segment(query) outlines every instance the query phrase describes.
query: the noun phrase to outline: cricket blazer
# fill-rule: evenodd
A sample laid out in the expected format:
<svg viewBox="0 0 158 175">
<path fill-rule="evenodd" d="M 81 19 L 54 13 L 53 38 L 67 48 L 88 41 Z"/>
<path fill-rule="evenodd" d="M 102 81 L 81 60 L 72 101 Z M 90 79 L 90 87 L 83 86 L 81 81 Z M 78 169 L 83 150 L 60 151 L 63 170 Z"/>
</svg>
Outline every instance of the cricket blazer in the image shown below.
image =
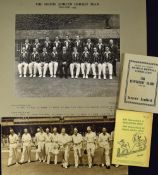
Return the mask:
<svg viewBox="0 0 158 175">
<path fill-rule="evenodd" d="M 47 53 L 42 52 L 40 55 L 40 62 L 42 62 L 49 63 L 50 61 L 50 55 L 46 52 Z"/>
<path fill-rule="evenodd" d="M 32 46 L 29 42 L 28 44 L 25 43 L 21 46 L 24 47 L 25 47 L 27 52 L 30 53 L 32 52 Z"/>
<path fill-rule="evenodd" d="M 72 55 L 71 60 L 71 62 L 74 63 L 75 62 L 76 63 L 80 63 L 81 59 L 80 61 L 80 56 L 78 51 L 75 55 L 75 51 L 74 53 L 73 51 L 71 57 Z"/>
<path fill-rule="evenodd" d="M 87 47 L 89 52 L 93 52 L 93 47 L 94 47 L 93 43 L 87 43 L 83 46 L 86 47 Z"/>
<path fill-rule="evenodd" d="M 105 62 L 112 63 L 113 61 L 113 56 L 111 52 L 110 51 L 108 52 L 104 52 L 103 55 L 103 62 Z"/>
<path fill-rule="evenodd" d="M 86 63 L 91 63 L 91 56 L 88 50 L 86 53 L 85 50 L 82 54 L 81 59 L 82 64 L 83 63 L 88 62 Z"/>
<path fill-rule="evenodd" d="M 92 55 L 92 63 L 96 63 L 97 62 L 98 63 L 102 63 L 102 58 L 100 54 L 98 53 L 100 52 L 94 52 Z"/>
<path fill-rule="evenodd" d="M 97 48 L 97 50 L 101 55 L 103 53 L 105 49 L 105 45 L 101 43 L 102 44 L 97 43 L 95 47 Z"/>
<path fill-rule="evenodd" d="M 54 62 L 58 62 L 59 60 L 59 54 L 56 52 L 52 52 L 50 56 L 50 61 Z"/>
<path fill-rule="evenodd" d="M 53 47 L 56 47 L 57 52 L 60 52 L 62 48 L 62 44 L 59 40 L 58 42 L 56 41 L 53 42 Z"/>
<path fill-rule="evenodd" d="M 40 56 L 38 52 L 35 52 L 35 55 L 34 52 L 32 52 L 30 56 L 30 62 L 35 62 L 39 63 L 40 61 Z"/>
<path fill-rule="evenodd" d="M 27 52 L 22 52 L 19 57 L 18 63 L 19 62 L 20 63 L 24 62 L 29 63 L 29 57 Z"/>
<path fill-rule="evenodd" d="M 47 52 L 51 52 L 52 46 L 52 45 L 51 41 L 47 42 L 48 41 L 44 41 L 43 48 L 44 46 L 47 50 Z"/>
<path fill-rule="evenodd" d="M 76 47 L 78 52 L 80 52 L 78 53 L 82 52 L 83 48 L 83 44 L 82 41 L 76 42 L 78 41 L 74 41 L 73 46 L 74 47 Z"/>
</svg>

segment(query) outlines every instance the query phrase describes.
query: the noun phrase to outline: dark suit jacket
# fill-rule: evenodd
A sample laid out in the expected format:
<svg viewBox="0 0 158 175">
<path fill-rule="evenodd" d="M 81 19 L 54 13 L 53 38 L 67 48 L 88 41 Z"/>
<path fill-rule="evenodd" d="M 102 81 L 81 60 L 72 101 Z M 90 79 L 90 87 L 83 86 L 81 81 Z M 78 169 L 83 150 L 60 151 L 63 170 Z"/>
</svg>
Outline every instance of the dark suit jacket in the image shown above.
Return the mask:
<svg viewBox="0 0 158 175">
<path fill-rule="evenodd" d="M 112 45 L 109 45 L 110 51 L 113 57 L 113 62 L 116 58 L 118 61 L 118 49 L 116 45 L 110 46 Z"/>
<path fill-rule="evenodd" d="M 59 60 L 60 64 L 61 62 L 65 62 L 69 64 L 70 62 L 70 56 L 68 52 L 65 53 L 61 52 L 59 57 L 60 59 Z"/>
<path fill-rule="evenodd" d="M 59 55 L 56 51 L 55 55 L 53 51 L 50 56 L 50 61 L 54 61 L 58 62 L 59 60 Z"/>
</svg>

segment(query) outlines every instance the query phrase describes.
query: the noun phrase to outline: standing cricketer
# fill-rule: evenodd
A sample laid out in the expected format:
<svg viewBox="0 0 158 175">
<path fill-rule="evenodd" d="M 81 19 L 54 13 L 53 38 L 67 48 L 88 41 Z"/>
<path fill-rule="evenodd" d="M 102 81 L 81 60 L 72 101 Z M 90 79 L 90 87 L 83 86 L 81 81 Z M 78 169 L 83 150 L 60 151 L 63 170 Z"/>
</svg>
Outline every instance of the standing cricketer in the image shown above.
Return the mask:
<svg viewBox="0 0 158 175">
<path fill-rule="evenodd" d="M 45 141 L 45 151 L 47 162 L 47 164 L 50 164 L 48 162 L 50 161 L 49 158 L 49 153 L 51 149 L 52 145 L 52 135 L 49 130 L 49 128 L 46 128 Z"/>
<path fill-rule="evenodd" d="M 45 152 L 45 133 L 41 127 L 40 130 L 40 131 L 37 136 L 37 142 L 38 146 L 37 144 L 38 147 L 37 152 L 38 152 L 39 162 L 43 162 L 41 161 L 45 162 L 46 161 Z"/>
<path fill-rule="evenodd" d="M 102 166 L 104 166 L 104 162 L 105 162 L 106 168 L 109 169 L 110 169 L 110 145 L 111 137 L 109 133 L 108 134 L 106 128 L 102 128 L 102 133 L 99 134 L 99 136 L 98 143 L 101 149 L 102 156 L 101 158 L 102 162 Z"/>
<path fill-rule="evenodd" d="M 57 128 L 55 127 L 53 128 L 52 141 L 52 146 L 50 151 L 48 161 L 47 159 L 47 164 L 51 163 L 50 162 L 50 158 L 53 153 L 54 156 L 54 163 L 56 166 L 58 159 L 57 161 L 58 157 L 57 157 L 59 153 L 59 135 L 57 131 Z"/>
<path fill-rule="evenodd" d="M 62 128 L 61 130 L 61 134 L 59 136 L 59 141 L 60 149 L 63 154 L 63 167 L 66 168 L 68 167 L 69 151 L 70 151 L 69 148 L 70 150 L 69 144 L 71 141 L 70 137 L 67 133 L 66 135 L 66 131 L 65 128 Z"/>
<path fill-rule="evenodd" d="M 75 167 L 78 168 L 79 164 L 79 159 L 81 164 L 82 162 L 82 143 L 83 139 L 81 134 L 78 133 L 78 129 L 76 128 L 74 128 L 74 134 L 72 136 L 72 140 L 74 153 Z"/>
<path fill-rule="evenodd" d="M 85 136 L 85 138 L 87 145 L 87 149 L 88 163 L 89 168 L 91 168 L 93 164 L 95 150 L 96 148 L 96 134 L 94 131 L 93 133 L 90 126 L 87 127 L 87 132 Z"/>
<path fill-rule="evenodd" d="M 17 134 L 15 134 L 13 129 L 10 129 L 9 142 L 9 151 L 8 166 L 9 166 L 13 164 L 13 161 L 17 163 L 15 164 L 18 164 L 18 153 L 17 148 L 18 142 L 18 138 Z"/>
<path fill-rule="evenodd" d="M 27 153 L 28 160 L 28 163 L 32 162 L 31 161 L 31 142 L 32 138 L 31 140 L 31 135 L 29 134 L 27 129 L 25 127 L 24 132 L 24 134 L 22 136 L 22 147 L 23 149 L 21 158 L 20 163 L 24 163 L 25 157 Z"/>
</svg>

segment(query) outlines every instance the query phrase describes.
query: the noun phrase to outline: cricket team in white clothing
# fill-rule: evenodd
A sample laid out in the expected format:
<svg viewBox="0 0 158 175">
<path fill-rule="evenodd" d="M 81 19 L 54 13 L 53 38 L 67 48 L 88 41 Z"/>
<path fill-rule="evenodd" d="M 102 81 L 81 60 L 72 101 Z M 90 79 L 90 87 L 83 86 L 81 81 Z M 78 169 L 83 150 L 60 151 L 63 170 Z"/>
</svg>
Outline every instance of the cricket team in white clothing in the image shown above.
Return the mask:
<svg viewBox="0 0 158 175">
<path fill-rule="evenodd" d="M 112 136 L 107 132 L 106 128 L 102 128 L 102 131 L 97 138 L 96 133 L 92 131 L 90 126 L 88 126 L 87 131 L 84 137 L 79 133 L 77 128 L 74 128 L 72 135 L 68 135 L 65 128 L 62 128 L 60 134 L 57 131 L 57 127 L 53 128 L 53 132 L 50 132 L 49 127 L 44 131 L 41 127 L 37 129 L 37 133 L 35 134 L 36 156 L 36 161 L 43 162 L 50 164 L 51 159 L 53 158 L 55 166 L 58 162 L 58 153 L 62 154 L 62 166 L 67 169 L 69 165 L 69 159 L 70 149 L 73 148 L 74 162 L 75 168 L 78 168 L 82 161 L 83 153 L 87 153 L 87 160 L 89 169 L 94 165 L 94 158 L 96 149 L 99 148 L 101 149 L 101 166 L 106 166 L 107 169 L 110 169 L 111 159 L 110 151 L 111 147 L 111 142 L 113 142 Z M 8 166 L 13 165 L 14 163 L 18 164 L 22 164 L 25 162 L 31 163 L 31 149 L 32 139 L 27 129 L 25 129 L 21 139 L 22 143 L 22 152 L 20 160 L 19 158 L 18 145 L 19 139 L 17 135 L 11 127 L 9 138 L 9 151 Z"/>
<path fill-rule="evenodd" d="M 52 78 L 56 78 L 57 74 L 62 78 L 63 77 L 68 78 L 70 71 L 70 76 L 72 79 L 75 78 L 77 79 L 80 75 L 84 79 L 88 79 L 90 74 L 92 73 L 93 78 L 104 79 L 112 79 L 114 74 L 116 77 L 116 63 L 118 59 L 118 49 L 112 38 L 109 41 L 109 43 L 104 44 L 101 38 L 98 39 L 97 43 L 93 43 L 89 37 L 86 42 L 83 42 L 78 35 L 77 35 L 75 40 L 71 40 L 67 34 L 64 41 L 60 41 L 58 36 L 56 36 L 54 41 L 51 41 L 47 36 L 42 44 L 37 38 L 36 38 L 33 44 L 30 44 L 28 39 L 26 39 L 24 44 L 22 45 L 21 52 L 18 59 L 18 69 L 19 77 L 34 77 L 38 76 L 40 77 L 44 77 L 48 76 Z"/>
</svg>

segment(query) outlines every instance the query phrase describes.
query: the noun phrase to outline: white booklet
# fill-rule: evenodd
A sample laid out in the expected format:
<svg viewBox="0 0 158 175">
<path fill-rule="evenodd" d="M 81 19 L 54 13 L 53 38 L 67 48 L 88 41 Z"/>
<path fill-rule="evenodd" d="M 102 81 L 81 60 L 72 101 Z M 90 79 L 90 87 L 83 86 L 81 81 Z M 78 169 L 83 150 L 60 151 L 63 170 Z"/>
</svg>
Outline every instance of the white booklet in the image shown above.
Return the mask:
<svg viewBox="0 0 158 175">
<path fill-rule="evenodd" d="M 158 98 L 157 94 L 158 90 L 158 58 L 154 57 L 139 55 L 129 54 L 125 54 L 124 57 L 123 63 L 123 67 L 121 81 L 120 92 L 118 106 L 119 109 L 123 109 L 148 112 L 157 113 L 158 113 Z"/>
</svg>

